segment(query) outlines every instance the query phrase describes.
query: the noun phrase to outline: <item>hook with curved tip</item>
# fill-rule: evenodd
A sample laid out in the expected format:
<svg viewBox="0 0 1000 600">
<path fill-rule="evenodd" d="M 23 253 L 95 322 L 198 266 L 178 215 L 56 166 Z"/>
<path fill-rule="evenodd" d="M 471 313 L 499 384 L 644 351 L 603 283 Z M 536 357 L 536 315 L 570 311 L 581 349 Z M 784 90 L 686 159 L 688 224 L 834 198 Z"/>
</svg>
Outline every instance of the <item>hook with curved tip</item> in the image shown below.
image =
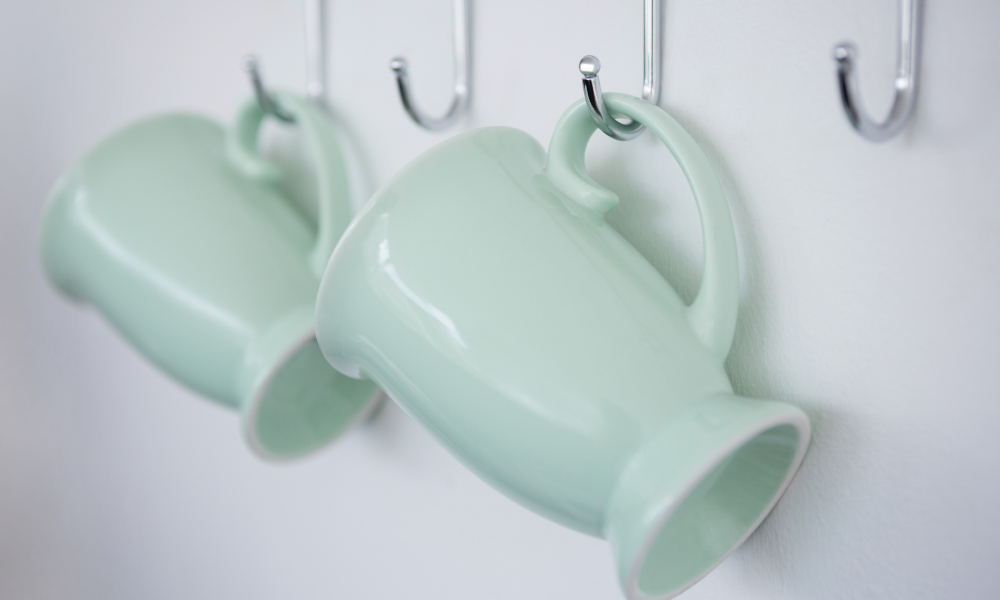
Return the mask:
<svg viewBox="0 0 1000 600">
<path fill-rule="evenodd" d="M 899 33 L 899 43 L 895 84 L 896 93 L 888 117 L 882 123 L 872 120 L 861 104 L 855 69 L 857 50 L 853 44 L 846 43 L 835 46 L 833 54 L 838 66 L 838 81 L 841 100 L 849 122 L 866 139 L 877 142 L 886 141 L 897 135 L 906 125 L 915 107 L 920 29 L 919 22 L 920 0 L 900 0 L 898 17 Z"/>
<path fill-rule="evenodd" d="M 326 85 L 325 54 L 326 47 L 324 0 L 305 0 L 305 20 L 307 71 L 307 98 L 325 108 Z M 291 123 L 295 122 L 295 117 L 282 108 L 269 94 L 262 82 L 258 60 L 254 55 L 246 55 L 243 60 L 243 68 L 248 73 L 258 103 L 263 111 L 285 122 Z"/>
<path fill-rule="evenodd" d="M 454 70 L 454 90 L 452 102 L 445 114 L 439 118 L 430 117 L 417 107 L 413 99 L 408 73 L 408 63 L 404 57 L 396 57 L 390 63 L 390 67 L 395 74 L 401 101 L 405 110 L 416 124 L 428 130 L 442 130 L 454 123 L 466 110 L 470 94 L 469 84 L 471 67 L 469 60 L 469 0 L 453 0 L 453 48 Z"/>
<path fill-rule="evenodd" d="M 600 62 L 595 56 L 587 55 L 579 63 L 585 99 L 587 103 L 592 117 L 599 129 L 614 139 L 623 141 L 635 138 L 645 130 L 644 126 L 631 120 L 619 121 L 608 110 L 604 101 L 598 75 L 601 67 Z M 660 91 L 659 86 L 661 39 L 661 24 L 659 14 L 659 0 L 644 0 L 644 23 L 643 34 L 644 73 L 642 98 L 654 104 L 658 103 Z"/>
<path fill-rule="evenodd" d="M 243 62 L 243 67 L 250 77 L 257 101 L 263 111 L 285 122 L 291 123 L 295 122 L 295 117 L 286 111 L 276 102 L 271 97 L 266 91 L 261 79 L 258 62 L 254 56 L 245 56 Z"/>
</svg>

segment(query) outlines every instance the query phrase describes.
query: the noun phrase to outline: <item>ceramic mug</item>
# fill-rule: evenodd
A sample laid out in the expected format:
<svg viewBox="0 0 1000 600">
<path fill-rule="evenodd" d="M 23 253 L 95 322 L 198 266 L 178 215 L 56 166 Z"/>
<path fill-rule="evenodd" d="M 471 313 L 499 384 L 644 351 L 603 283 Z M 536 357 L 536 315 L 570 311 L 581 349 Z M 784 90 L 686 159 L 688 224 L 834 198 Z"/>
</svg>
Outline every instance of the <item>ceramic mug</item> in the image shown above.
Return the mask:
<svg viewBox="0 0 1000 600">
<path fill-rule="evenodd" d="M 331 252 L 351 218 L 347 180 L 333 122 L 321 108 L 290 94 L 275 94 L 280 104 L 293 114 L 314 160 L 318 179 L 318 217 L 312 222 L 277 185 L 283 174 L 257 154 L 257 136 L 265 115 L 254 100 L 246 102 L 228 131 L 206 118 L 183 114 L 159 116 L 130 125 L 101 142 L 68 170 L 51 193 L 42 223 L 41 250 L 44 267 L 53 283 L 67 295 L 93 304 L 138 349 L 155 364 L 194 391 L 240 410 L 246 439 L 255 451 L 268 458 L 292 457 L 313 450 L 346 429 L 373 404 L 378 391 L 372 383 L 344 377 L 325 362 L 314 338 L 314 305 L 319 278 Z"/>
<path fill-rule="evenodd" d="M 535 139 L 516 129 L 496 127 L 470 131 L 439 144 L 402 169 L 368 202 L 334 249 L 317 300 L 317 336 L 324 355 L 341 373 L 374 381 L 474 471 L 517 502 L 553 520 L 610 541 L 623 587 L 629 599 L 671 598 L 712 570 L 760 524 L 789 484 L 809 443 L 811 425 L 802 411 L 790 405 L 735 396 L 723 366 L 734 335 L 738 301 L 738 267 L 734 231 L 724 192 L 707 158 L 690 135 L 660 108 L 634 97 L 609 93 L 604 96 L 611 110 L 641 122 L 666 144 L 684 171 L 701 213 L 705 269 L 701 289 L 688 307 L 662 276 L 605 221 L 605 214 L 619 203 L 617 196 L 586 176 L 583 152 L 596 127 L 583 101 L 574 104 L 558 123 L 547 156 Z"/>
</svg>

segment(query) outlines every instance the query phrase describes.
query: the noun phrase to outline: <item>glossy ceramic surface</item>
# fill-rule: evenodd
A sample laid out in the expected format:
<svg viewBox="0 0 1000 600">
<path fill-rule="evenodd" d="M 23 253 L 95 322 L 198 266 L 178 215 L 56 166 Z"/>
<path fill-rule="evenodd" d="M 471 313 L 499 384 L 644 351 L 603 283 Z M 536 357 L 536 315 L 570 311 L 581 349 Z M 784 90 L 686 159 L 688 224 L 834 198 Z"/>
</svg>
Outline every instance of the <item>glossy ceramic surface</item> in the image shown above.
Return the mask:
<svg viewBox="0 0 1000 600">
<path fill-rule="evenodd" d="M 751 533 L 778 499 L 800 463 L 810 435 L 807 417 L 794 406 L 736 397 L 723 367 L 734 334 L 738 300 L 738 266 L 733 228 L 724 193 L 707 159 L 689 134 L 660 108 L 630 96 L 609 93 L 604 96 L 611 110 L 642 122 L 669 147 L 689 180 L 702 217 L 705 271 L 697 299 L 687 307 L 663 277 L 603 219 L 619 199 L 585 175 L 584 150 L 596 127 L 583 101 L 574 104 L 559 121 L 547 155 L 529 135 L 511 128 L 486 128 L 459 135 L 436 146 L 399 172 L 369 202 L 342 238 L 325 273 L 317 302 L 317 333 L 324 356 L 342 373 L 373 380 L 472 469 L 511 498 L 552 519 L 611 542 L 628 598 L 669 598 L 699 580 Z"/>
<path fill-rule="evenodd" d="M 346 178 L 332 123 L 321 109 L 294 96 L 281 93 L 280 103 L 294 114 L 315 160 L 319 191 L 317 220 L 309 220 L 277 186 L 283 173 L 257 155 L 256 142 L 263 115 L 255 101 L 246 103 L 229 131 L 199 116 L 177 114 L 155 117 L 124 128 L 99 144 L 70 168 L 53 189 L 43 220 L 40 249 L 48 277 L 67 295 L 93 304 L 132 344 L 158 366 L 195 391 L 242 411 L 246 436 L 255 450 L 268 457 L 295 456 L 323 444 L 353 422 L 370 404 L 376 390 L 373 384 L 348 378 L 331 369 L 322 358 L 314 337 L 314 301 L 322 268 L 351 218 Z"/>
</svg>

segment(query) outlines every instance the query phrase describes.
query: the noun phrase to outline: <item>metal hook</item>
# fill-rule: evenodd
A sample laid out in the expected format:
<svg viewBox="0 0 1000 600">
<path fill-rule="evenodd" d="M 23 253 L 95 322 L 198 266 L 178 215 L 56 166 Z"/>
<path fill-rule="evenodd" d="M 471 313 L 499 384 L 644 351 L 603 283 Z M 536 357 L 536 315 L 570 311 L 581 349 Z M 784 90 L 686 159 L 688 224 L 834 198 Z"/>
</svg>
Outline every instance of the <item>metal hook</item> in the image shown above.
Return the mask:
<svg viewBox="0 0 1000 600">
<path fill-rule="evenodd" d="M 583 77 L 583 91 L 592 117 L 597 125 L 604 133 L 617 140 L 630 140 L 642 133 L 646 128 L 639 123 L 631 120 L 623 122 L 618 120 L 608 111 L 603 98 L 598 74 L 601 68 L 600 61 L 592 55 L 587 55 L 579 62 L 579 69 Z M 644 24 L 643 33 L 644 73 L 642 99 L 657 105 L 659 98 L 660 55 L 661 49 L 661 24 L 659 14 L 659 0 L 644 0 Z"/>
<path fill-rule="evenodd" d="M 321 106 L 326 106 L 326 64 L 325 60 L 326 46 L 324 0 L 305 0 L 305 14 L 307 74 L 307 97 Z M 255 56 L 249 55 L 243 59 L 243 66 L 250 78 L 257 101 L 264 112 L 288 123 L 296 122 L 294 116 L 287 112 L 267 92 L 262 82 L 258 61 Z"/>
<path fill-rule="evenodd" d="M 249 74 L 256 98 L 262 110 L 267 114 L 269 114 L 285 122 L 291 123 L 295 122 L 294 116 L 287 112 L 276 102 L 271 97 L 266 91 L 262 82 L 259 70 L 257 59 L 251 55 L 244 57 L 243 66 L 244 70 Z"/>
<path fill-rule="evenodd" d="M 898 134 L 906 125 L 914 109 L 916 94 L 920 33 L 919 22 L 920 0 L 900 0 L 898 6 L 899 45 L 897 59 L 897 72 L 895 82 L 896 94 L 887 119 L 880 123 L 872 120 L 862 106 L 858 89 L 855 67 L 856 47 L 848 42 L 834 47 L 833 56 L 838 65 L 838 81 L 841 100 L 848 119 L 853 127 L 866 139 L 876 142 L 884 142 Z"/>
<path fill-rule="evenodd" d="M 446 113 L 441 118 L 434 118 L 427 115 L 416 106 L 410 88 L 407 60 L 402 57 L 396 57 L 390 63 L 390 67 L 395 74 L 401 100 L 404 108 L 415 123 L 428 130 L 442 130 L 454 123 L 466 110 L 470 93 L 469 84 L 471 68 L 469 58 L 470 51 L 469 26 L 469 0 L 453 0 L 453 44 L 454 88 L 453 99 Z"/>
</svg>

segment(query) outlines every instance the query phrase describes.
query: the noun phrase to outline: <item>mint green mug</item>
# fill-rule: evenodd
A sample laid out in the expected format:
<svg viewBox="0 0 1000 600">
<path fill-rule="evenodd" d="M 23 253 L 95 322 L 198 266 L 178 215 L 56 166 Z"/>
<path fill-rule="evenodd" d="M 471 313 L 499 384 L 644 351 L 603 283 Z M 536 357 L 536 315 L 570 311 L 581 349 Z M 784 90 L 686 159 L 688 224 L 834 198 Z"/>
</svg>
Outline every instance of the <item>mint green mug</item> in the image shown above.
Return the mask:
<svg viewBox="0 0 1000 600">
<path fill-rule="evenodd" d="M 197 392 L 241 411 L 245 436 L 253 450 L 268 458 L 294 457 L 314 449 L 337 436 L 366 412 L 378 394 L 374 384 L 342 376 L 324 361 L 314 337 L 314 305 L 319 279 L 331 252 L 351 218 L 347 181 L 332 121 L 321 108 L 287 93 L 276 97 L 295 118 L 315 161 L 318 180 L 318 217 L 312 223 L 278 187 L 282 172 L 257 154 L 257 135 L 265 115 L 254 101 L 246 102 L 228 132 L 209 120 L 194 115 L 174 114 L 151 118 L 123 128 L 90 151 L 66 172 L 52 191 L 43 219 L 41 242 L 42 263 L 50 279 L 65 295 L 93 304 L 137 349 L 170 375 Z"/>
<path fill-rule="evenodd" d="M 738 267 L 734 231 L 724 192 L 707 159 L 692 137 L 660 108 L 634 97 L 609 93 L 604 96 L 611 110 L 641 122 L 667 145 L 686 174 L 701 214 L 704 243 L 704 276 L 698 296 L 689 307 L 654 268 L 604 220 L 619 199 L 585 175 L 584 150 L 596 127 L 583 101 L 573 104 L 557 125 L 548 154 L 526 132 L 498 127 L 470 131 L 439 144 L 402 169 L 369 201 L 341 239 L 326 270 L 317 301 L 317 336 L 324 355 L 341 373 L 375 382 L 481 477 L 524 506 L 565 525 L 610 540 L 625 595 L 631 599 L 670 598 L 684 591 L 714 568 L 758 526 L 787 487 L 807 448 L 811 429 L 805 413 L 790 405 L 735 396 L 723 366 L 734 335 L 738 301 Z"/>
</svg>

